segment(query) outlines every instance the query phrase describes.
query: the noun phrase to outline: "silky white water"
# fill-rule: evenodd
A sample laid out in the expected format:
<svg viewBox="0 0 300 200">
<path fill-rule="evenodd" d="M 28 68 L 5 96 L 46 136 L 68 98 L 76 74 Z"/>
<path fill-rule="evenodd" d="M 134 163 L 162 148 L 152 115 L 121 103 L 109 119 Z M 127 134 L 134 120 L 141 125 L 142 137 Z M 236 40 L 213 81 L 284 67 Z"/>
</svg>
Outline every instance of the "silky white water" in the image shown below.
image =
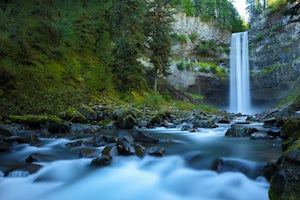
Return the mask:
<svg viewBox="0 0 300 200">
<path fill-rule="evenodd" d="M 251 109 L 250 96 L 250 90 L 249 69 L 248 36 L 248 32 L 242 32 L 238 33 L 233 33 L 231 37 L 230 56 L 230 112 L 237 113 L 249 114 L 253 114 Z"/>
<path fill-rule="evenodd" d="M 91 159 L 69 157 L 70 150 L 76 152 L 82 147 L 68 148 L 65 144 L 71 140 L 61 139 L 45 139 L 42 146 L 34 147 L 27 145 L 16 146 L 13 150 L 20 151 L 5 155 L 0 153 L 0 161 L 3 162 L 12 159 L 23 160 L 28 155 L 35 152 L 40 152 L 58 157 L 59 160 L 47 162 L 36 162 L 44 166 L 39 171 L 31 175 L 21 173 L 17 171 L 6 177 L 0 171 L 0 199 L 7 200 L 16 200 L 20 199 L 33 200 L 97 200 L 101 199 L 110 200 L 138 200 L 142 199 L 147 200 L 159 199 L 168 200 L 268 200 L 269 183 L 262 176 L 252 179 L 237 171 L 218 173 L 210 169 L 215 158 L 226 157 L 237 165 L 241 164 L 250 170 L 254 169 L 262 161 L 269 161 L 275 159 L 280 148 L 279 144 L 274 145 L 274 141 L 253 141 L 243 138 L 228 138 L 223 136 L 228 127 L 220 127 L 215 129 L 200 129 L 195 133 L 173 129 L 148 129 L 147 133 L 157 137 L 170 139 L 174 142 L 162 144 L 166 147 L 166 155 L 162 157 L 155 157 L 147 156 L 142 159 L 135 156 L 115 156 L 110 166 L 104 167 L 91 167 Z"/>
</svg>

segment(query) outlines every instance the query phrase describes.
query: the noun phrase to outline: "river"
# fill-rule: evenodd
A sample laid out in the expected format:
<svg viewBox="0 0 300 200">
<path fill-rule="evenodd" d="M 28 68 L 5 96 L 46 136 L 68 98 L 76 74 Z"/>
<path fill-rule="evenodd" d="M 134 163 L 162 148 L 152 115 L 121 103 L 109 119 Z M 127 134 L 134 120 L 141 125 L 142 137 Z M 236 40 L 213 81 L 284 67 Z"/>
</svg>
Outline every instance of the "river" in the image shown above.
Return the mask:
<svg viewBox="0 0 300 200">
<path fill-rule="evenodd" d="M 252 140 L 248 138 L 230 138 L 223 136 L 230 125 L 221 125 L 216 129 L 201 129 L 197 132 L 182 131 L 178 128 L 166 129 L 168 128 L 142 129 L 144 133 L 154 137 L 163 139 L 167 142 L 161 144 L 166 150 L 165 156 L 161 157 L 146 156 L 142 159 L 135 156 L 115 156 L 108 167 L 97 167 L 91 166 L 91 159 L 78 157 L 78 151 L 80 147 L 66 148 L 66 143 L 71 141 L 67 139 L 41 139 L 41 145 L 37 146 L 26 144 L 15 145 L 11 153 L 0 153 L 0 162 L 24 162 L 24 158 L 33 153 L 41 153 L 56 156 L 55 161 L 37 162 L 43 166 L 38 172 L 30 175 L 21 171 L 15 171 L 4 177 L 0 171 L 0 199 L 7 200 L 17 200 L 21 199 L 32 200 L 94 200 L 98 199 L 108 200 L 112 199 L 117 200 L 151 200 L 155 199 L 166 200 L 268 200 L 269 183 L 264 177 L 256 175 L 257 169 L 261 168 L 267 161 L 274 161 L 280 156 L 280 141 L 274 140 Z M 220 158 L 230 165 L 225 165 L 217 172 L 211 169 Z"/>
</svg>

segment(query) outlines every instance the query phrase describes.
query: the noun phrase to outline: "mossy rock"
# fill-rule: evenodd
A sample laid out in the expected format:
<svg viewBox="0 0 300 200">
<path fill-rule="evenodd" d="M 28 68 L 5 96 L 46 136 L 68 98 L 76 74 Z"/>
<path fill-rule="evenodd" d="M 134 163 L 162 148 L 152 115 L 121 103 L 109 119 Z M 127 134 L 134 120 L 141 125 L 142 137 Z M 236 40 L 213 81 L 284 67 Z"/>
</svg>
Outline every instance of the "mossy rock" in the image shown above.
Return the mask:
<svg viewBox="0 0 300 200">
<path fill-rule="evenodd" d="M 76 110 L 87 119 L 90 121 L 93 121 L 97 119 L 97 113 L 93 110 L 94 109 L 86 105 L 83 105 L 81 106 Z"/>
<path fill-rule="evenodd" d="M 298 142 L 300 145 L 300 130 L 298 130 L 294 132 L 282 145 L 282 150 L 284 151 L 288 151 L 284 153 L 288 153 L 289 150 L 290 152 L 291 148 L 293 148 L 296 144 L 296 147 Z M 299 147 L 300 149 L 300 146 Z"/>
<path fill-rule="evenodd" d="M 88 121 L 84 115 L 80 113 L 77 109 L 73 108 L 68 108 L 67 110 L 63 112 L 58 115 L 60 118 L 71 122 L 78 123 L 87 123 Z"/>
<path fill-rule="evenodd" d="M 300 95 L 298 96 L 297 97 L 290 106 L 290 111 L 294 111 L 292 112 L 299 111 L 300 109 Z"/>
<path fill-rule="evenodd" d="M 295 132 L 299 130 L 300 130 L 300 118 L 290 118 L 292 119 L 288 119 L 283 125 L 281 130 L 281 134 L 280 134 L 283 139 L 287 139 L 289 137 Z"/>
<path fill-rule="evenodd" d="M 43 125 L 44 125 L 48 122 L 60 122 L 64 121 L 60 118 L 56 116 L 50 115 L 49 116 L 47 115 L 10 115 L 9 117 L 8 115 L 8 120 L 9 120 L 13 123 L 21 124 L 25 124 L 33 128 L 39 128 Z"/>
</svg>

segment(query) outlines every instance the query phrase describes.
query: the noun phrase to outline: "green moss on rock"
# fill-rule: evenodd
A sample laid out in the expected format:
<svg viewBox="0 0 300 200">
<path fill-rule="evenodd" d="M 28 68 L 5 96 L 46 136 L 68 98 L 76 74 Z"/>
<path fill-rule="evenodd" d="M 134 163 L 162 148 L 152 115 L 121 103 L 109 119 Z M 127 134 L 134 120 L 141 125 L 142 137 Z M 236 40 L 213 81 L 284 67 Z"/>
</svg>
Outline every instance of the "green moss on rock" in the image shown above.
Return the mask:
<svg viewBox="0 0 300 200">
<path fill-rule="evenodd" d="M 299 130 L 300 130 L 300 118 L 292 118 L 290 119 L 289 119 L 284 123 L 282 128 L 281 131 L 281 137 L 285 139 L 287 139 L 289 137 L 295 132 Z"/>
<path fill-rule="evenodd" d="M 49 115 L 9 115 L 7 119 L 11 121 L 12 123 L 25 124 L 32 125 L 45 124 L 48 122 L 62 122 L 62 119 L 56 116 L 51 115 L 47 116 Z"/>
<path fill-rule="evenodd" d="M 86 117 L 82 114 L 75 108 L 68 108 L 67 110 L 59 114 L 59 117 L 65 120 L 70 121 L 76 123 L 86 123 L 87 121 Z"/>
</svg>

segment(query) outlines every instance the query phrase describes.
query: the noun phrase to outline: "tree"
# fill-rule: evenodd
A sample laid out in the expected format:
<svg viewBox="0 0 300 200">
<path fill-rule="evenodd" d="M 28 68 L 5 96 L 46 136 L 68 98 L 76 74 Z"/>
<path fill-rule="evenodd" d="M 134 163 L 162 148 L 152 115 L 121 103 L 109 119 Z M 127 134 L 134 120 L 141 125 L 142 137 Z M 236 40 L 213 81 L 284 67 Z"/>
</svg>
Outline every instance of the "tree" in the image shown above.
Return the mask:
<svg viewBox="0 0 300 200">
<path fill-rule="evenodd" d="M 147 38 L 146 43 L 147 50 L 150 62 L 153 66 L 154 86 L 154 91 L 157 92 L 157 81 L 159 75 L 167 75 L 169 70 L 169 60 L 171 52 L 171 38 L 170 40 L 171 23 L 173 20 L 173 13 L 171 10 L 171 0 L 153 0 L 151 1 L 147 1 L 147 10 L 145 20 L 145 33 Z"/>
<path fill-rule="evenodd" d="M 115 61 L 113 65 L 112 70 L 117 87 L 121 92 L 125 92 L 129 90 L 138 90 L 145 86 L 145 80 L 142 75 L 144 71 L 142 65 L 138 59 L 141 57 L 144 46 L 143 22 L 144 10 L 145 8 L 143 0 L 114 0 L 112 7 L 112 28 L 114 45 L 113 52 L 115 57 Z"/>
</svg>

